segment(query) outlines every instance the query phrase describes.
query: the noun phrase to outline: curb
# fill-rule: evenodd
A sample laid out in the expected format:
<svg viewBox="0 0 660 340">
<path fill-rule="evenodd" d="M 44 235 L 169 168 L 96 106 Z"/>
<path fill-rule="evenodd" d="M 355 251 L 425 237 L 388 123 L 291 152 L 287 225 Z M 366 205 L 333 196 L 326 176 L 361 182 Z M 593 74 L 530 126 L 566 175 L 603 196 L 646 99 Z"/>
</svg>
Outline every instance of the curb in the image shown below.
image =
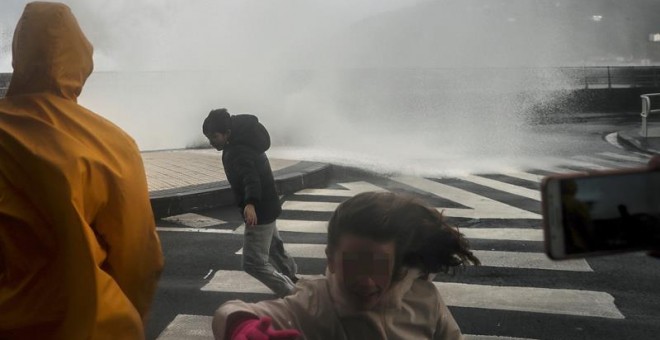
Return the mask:
<svg viewBox="0 0 660 340">
<path fill-rule="evenodd" d="M 638 129 L 633 129 L 629 130 L 619 131 L 617 134 L 617 141 L 621 143 L 645 153 L 654 154 L 660 154 L 660 150 L 656 148 L 648 142 L 648 140 L 638 135 Z"/>
<path fill-rule="evenodd" d="M 153 214 L 156 219 L 174 215 L 212 209 L 227 206 L 231 206 L 235 204 L 234 196 L 229 183 L 225 181 L 150 192 L 150 198 Z M 281 196 L 307 188 L 326 186 L 330 179 L 332 168 L 331 164 L 302 161 L 294 165 L 274 172 L 276 189 Z"/>
</svg>

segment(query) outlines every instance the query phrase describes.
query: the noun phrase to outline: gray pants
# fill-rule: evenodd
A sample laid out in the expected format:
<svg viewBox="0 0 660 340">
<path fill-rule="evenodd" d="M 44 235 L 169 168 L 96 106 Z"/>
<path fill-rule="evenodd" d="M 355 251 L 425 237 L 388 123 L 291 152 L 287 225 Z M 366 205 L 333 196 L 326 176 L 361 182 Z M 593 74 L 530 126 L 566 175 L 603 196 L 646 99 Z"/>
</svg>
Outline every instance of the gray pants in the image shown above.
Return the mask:
<svg viewBox="0 0 660 340">
<path fill-rule="evenodd" d="M 245 227 L 243 249 L 242 267 L 244 271 L 257 279 L 268 287 L 279 297 L 283 297 L 290 294 L 295 286 L 291 279 L 296 275 L 297 270 L 297 266 L 293 258 L 285 251 L 282 240 L 276 226 L 276 221 L 272 223 Z"/>
</svg>

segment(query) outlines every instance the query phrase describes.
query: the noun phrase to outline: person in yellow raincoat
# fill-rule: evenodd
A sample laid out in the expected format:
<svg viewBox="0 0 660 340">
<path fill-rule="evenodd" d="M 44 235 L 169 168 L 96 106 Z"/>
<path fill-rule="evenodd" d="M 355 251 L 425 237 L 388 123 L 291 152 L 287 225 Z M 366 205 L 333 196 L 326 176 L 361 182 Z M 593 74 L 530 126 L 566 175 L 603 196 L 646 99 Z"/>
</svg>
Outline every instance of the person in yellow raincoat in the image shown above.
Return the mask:
<svg viewBox="0 0 660 340">
<path fill-rule="evenodd" d="M 111 122 L 77 104 L 77 99 L 86 80 L 93 70 L 92 49 L 69 8 L 64 4 L 37 2 L 27 4 L 15 30 L 13 41 L 13 75 L 5 98 L 0 101 L 0 339 L 144 339 L 144 324 L 163 264 L 162 254 L 148 195 L 145 173 L 140 153 L 133 139 Z"/>
</svg>

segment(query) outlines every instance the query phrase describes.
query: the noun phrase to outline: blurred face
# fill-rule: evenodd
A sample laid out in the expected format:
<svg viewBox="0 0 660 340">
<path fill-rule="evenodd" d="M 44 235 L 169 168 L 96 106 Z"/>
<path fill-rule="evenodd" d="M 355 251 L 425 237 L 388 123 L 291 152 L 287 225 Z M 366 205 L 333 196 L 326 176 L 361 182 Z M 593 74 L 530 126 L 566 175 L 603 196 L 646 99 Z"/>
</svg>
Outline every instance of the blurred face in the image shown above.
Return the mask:
<svg viewBox="0 0 660 340">
<path fill-rule="evenodd" d="M 358 236 L 348 234 L 341 237 L 338 247 L 331 254 L 327 249 L 328 263 L 328 268 L 337 278 L 341 292 L 346 300 L 359 310 L 368 310 L 375 306 L 390 287 L 395 255 L 395 245 L 394 241 L 382 243 Z"/>
<path fill-rule="evenodd" d="M 223 133 L 215 132 L 208 135 L 206 135 L 210 143 L 215 149 L 219 151 L 223 150 L 223 149 L 226 144 L 230 134 L 230 130 L 229 132 Z"/>
</svg>

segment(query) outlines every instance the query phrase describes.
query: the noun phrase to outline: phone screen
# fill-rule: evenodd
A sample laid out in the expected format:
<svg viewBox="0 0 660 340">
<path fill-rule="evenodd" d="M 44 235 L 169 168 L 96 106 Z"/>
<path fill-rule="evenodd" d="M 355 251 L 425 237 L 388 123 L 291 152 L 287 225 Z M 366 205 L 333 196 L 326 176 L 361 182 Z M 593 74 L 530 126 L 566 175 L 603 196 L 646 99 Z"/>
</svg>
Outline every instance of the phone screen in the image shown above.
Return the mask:
<svg viewBox="0 0 660 340">
<path fill-rule="evenodd" d="M 553 258 L 566 258 L 615 252 L 639 250 L 660 247 L 660 172 L 639 172 L 637 173 L 587 175 L 563 178 L 555 178 L 548 180 L 544 195 L 546 218 L 546 242 L 548 254 Z"/>
</svg>

